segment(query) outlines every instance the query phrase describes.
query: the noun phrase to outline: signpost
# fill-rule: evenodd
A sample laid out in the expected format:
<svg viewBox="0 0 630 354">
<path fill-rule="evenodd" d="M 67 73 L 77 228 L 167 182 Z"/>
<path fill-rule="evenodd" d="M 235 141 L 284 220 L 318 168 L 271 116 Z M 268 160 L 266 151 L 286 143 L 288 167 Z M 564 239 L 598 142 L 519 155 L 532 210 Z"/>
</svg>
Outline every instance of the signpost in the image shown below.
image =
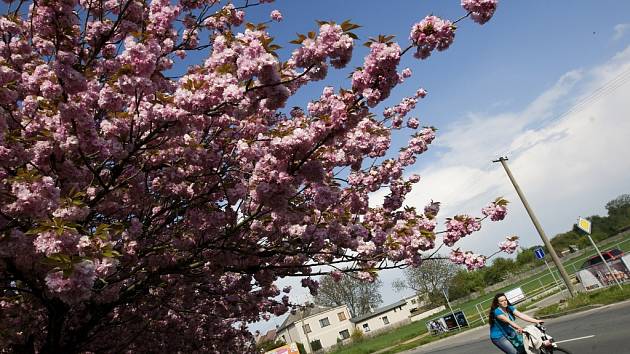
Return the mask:
<svg viewBox="0 0 630 354">
<path fill-rule="evenodd" d="M 556 278 L 545 257 L 544 249 L 541 247 L 534 249 L 535 256 L 538 259 L 544 260 L 545 264 L 549 271 L 551 275 L 556 286 L 559 286 L 558 280 Z"/>
<path fill-rule="evenodd" d="M 452 308 L 448 297 L 446 292 L 444 288 L 442 288 L 443 295 L 444 295 L 448 306 L 452 315 L 455 320 L 457 326 L 461 331 L 461 328 L 459 322 L 457 322 L 455 315 Z"/>
<path fill-rule="evenodd" d="M 508 300 L 510 304 L 514 305 L 520 302 L 525 300 L 525 294 L 522 289 L 521 287 L 516 287 L 518 288 L 515 288 L 505 292 L 505 295 Z"/>
<path fill-rule="evenodd" d="M 585 218 L 579 217 L 577 223 L 577 227 L 586 234 L 589 240 L 597 252 L 609 273 L 613 278 L 620 289 L 624 289 L 623 288 L 619 281 L 613 272 L 608 263 L 601 253 L 599 249 L 593 240 L 591 236 L 591 222 Z"/>
</svg>

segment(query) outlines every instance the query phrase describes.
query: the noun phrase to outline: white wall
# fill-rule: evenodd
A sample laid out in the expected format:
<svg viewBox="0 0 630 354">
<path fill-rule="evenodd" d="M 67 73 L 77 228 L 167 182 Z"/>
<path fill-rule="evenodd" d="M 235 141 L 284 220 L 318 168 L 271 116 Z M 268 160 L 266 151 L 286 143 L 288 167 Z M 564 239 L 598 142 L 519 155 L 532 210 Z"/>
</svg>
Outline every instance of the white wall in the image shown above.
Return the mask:
<svg viewBox="0 0 630 354">
<path fill-rule="evenodd" d="M 445 306 L 443 305 L 436 308 L 420 313 L 416 313 L 414 316 L 410 317 L 411 321 L 417 321 L 428 317 L 434 314 L 441 312 L 441 311 L 445 310 Z"/>
<path fill-rule="evenodd" d="M 277 334 L 279 339 L 283 334 L 288 342 L 298 342 L 303 344 L 307 352 L 311 353 L 307 341 L 308 336 L 308 341 L 312 342 L 319 340 L 324 349 L 333 346 L 337 344 L 337 338 L 341 338 L 340 331 L 347 330 L 349 335 L 353 333 L 354 326 L 350 319 L 350 314 L 346 304 L 311 316 L 306 317 L 302 320 L 298 320 Z M 320 319 L 328 318 L 329 326 L 321 327 Z M 307 324 L 310 328 L 311 332 L 305 334 L 303 329 Z M 340 320 L 338 314 L 342 312 L 345 319 Z"/>
<path fill-rule="evenodd" d="M 341 338 L 340 331 L 347 330 L 350 335 L 354 327 L 350 320 L 350 314 L 347 306 L 343 305 L 321 313 L 308 317 L 304 319 L 304 325 L 309 324 L 311 331 L 308 335 L 310 342 L 313 342 L 319 340 L 324 349 L 333 346 L 337 344 L 337 338 Z M 328 318 L 329 325 L 324 327 L 321 326 L 320 319 Z M 338 314 L 342 312 L 345 319 L 340 320 Z M 305 347 L 308 352 L 308 347 L 304 341 Z M 302 325 L 299 321 L 300 329 L 302 331 Z"/>
<path fill-rule="evenodd" d="M 379 330 L 384 329 L 397 323 L 408 319 L 410 314 L 409 309 L 404 303 L 398 307 L 356 323 L 356 328 L 367 334 L 371 332 Z M 386 324 L 382 317 L 387 317 L 388 323 Z M 369 328 L 368 332 L 364 326 L 364 324 L 368 324 Z"/>
</svg>

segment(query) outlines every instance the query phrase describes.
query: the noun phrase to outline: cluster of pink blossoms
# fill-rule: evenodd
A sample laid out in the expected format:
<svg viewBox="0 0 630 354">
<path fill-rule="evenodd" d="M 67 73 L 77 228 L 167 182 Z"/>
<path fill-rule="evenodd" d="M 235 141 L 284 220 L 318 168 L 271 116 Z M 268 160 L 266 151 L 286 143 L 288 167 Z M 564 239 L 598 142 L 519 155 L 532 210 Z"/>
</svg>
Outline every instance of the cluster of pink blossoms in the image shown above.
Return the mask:
<svg viewBox="0 0 630 354">
<path fill-rule="evenodd" d="M 84 260 L 74 265 L 69 277 L 65 276 L 63 271 L 50 272 L 45 279 L 48 288 L 66 303 L 71 304 L 78 303 L 91 297 L 92 287 L 96 278 L 95 267 L 94 263 L 89 260 Z"/>
<path fill-rule="evenodd" d="M 17 215 L 24 214 L 36 218 L 44 217 L 48 213 L 56 209 L 60 192 L 59 188 L 55 186 L 54 180 L 50 177 L 46 176 L 32 181 L 25 180 L 14 183 L 11 191 L 15 198 L 15 202 L 6 205 L 6 211 L 11 215 Z"/>
<path fill-rule="evenodd" d="M 517 236 L 508 236 L 505 241 L 502 241 L 499 245 L 499 249 L 504 252 L 508 254 L 511 254 L 515 252 L 519 245 Z"/>
<path fill-rule="evenodd" d="M 497 6 L 498 0 L 462 0 L 461 5 L 463 8 L 471 13 L 471 18 L 476 22 L 480 24 L 484 24 L 491 19 L 492 15 L 493 16 Z"/>
<path fill-rule="evenodd" d="M 310 76 L 312 80 L 323 79 L 327 73 L 326 59 L 329 58 L 332 66 L 336 68 L 342 68 L 351 60 L 354 42 L 351 36 L 342 29 L 340 25 L 325 23 L 319 27 L 319 33 L 316 38 L 304 38 L 302 42 L 302 46 L 292 53 L 292 57 L 289 62 L 300 68 L 311 68 Z"/>
<path fill-rule="evenodd" d="M 392 120 L 392 129 L 401 129 L 403 121 L 406 115 L 414 109 L 420 97 L 417 93 L 414 97 L 404 97 L 401 102 L 394 106 L 386 108 L 383 113 L 384 117 Z M 412 129 L 416 129 L 419 125 L 417 118 L 410 118 L 408 121 L 407 126 Z"/>
<path fill-rule="evenodd" d="M 235 9 L 234 4 L 226 4 L 222 9 L 212 16 L 205 19 L 202 25 L 209 29 L 216 30 L 223 30 L 228 28 L 231 26 L 238 26 L 242 24 L 245 16 L 245 12 L 240 10 Z"/>
<path fill-rule="evenodd" d="M 274 21 L 279 22 L 283 20 L 283 17 L 280 11 L 276 10 L 273 10 L 270 14 L 270 18 Z"/>
<path fill-rule="evenodd" d="M 492 221 L 499 221 L 504 219 L 507 213 L 507 203 L 508 203 L 505 199 L 501 198 L 497 198 L 494 202 L 489 203 L 486 207 L 482 208 L 482 212 L 484 216 L 489 216 Z"/>
<path fill-rule="evenodd" d="M 428 145 L 435 139 L 435 128 L 428 127 L 422 129 L 418 132 L 413 135 L 408 144 L 399 154 L 399 159 L 401 163 L 405 166 L 412 165 L 416 160 L 416 155 L 420 154 L 424 152 L 428 149 Z"/>
<path fill-rule="evenodd" d="M 362 95 L 367 101 L 368 106 L 373 107 L 387 98 L 390 94 L 393 87 L 397 85 L 399 81 L 399 77 L 396 69 L 400 61 L 401 49 L 399 45 L 395 43 L 372 43 L 370 47 L 370 52 L 364 61 L 363 67 L 353 73 L 352 78 L 352 87 L 355 92 Z"/>
<path fill-rule="evenodd" d="M 476 231 L 481 229 L 480 219 L 466 215 L 457 215 L 452 218 L 447 218 L 446 225 L 446 233 L 444 237 L 444 244 L 450 247 L 454 245 L 461 238 L 471 234 Z"/>
<path fill-rule="evenodd" d="M 473 270 L 485 267 L 487 257 L 468 251 L 463 253 L 459 248 L 451 251 L 449 258 L 453 263 L 462 265 L 461 264 L 465 265 L 468 270 Z"/>
<path fill-rule="evenodd" d="M 436 49 L 440 51 L 446 50 L 453 42 L 455 34 L 455 26 L 451 21 L 442 19 L 435 16 L 427 16 L 421 21 L 413 26 L 409 38 L 417 48 L 415 55 L 417 58 L 424 59 L 430 56 L 431 52 Z"/>
</svg>

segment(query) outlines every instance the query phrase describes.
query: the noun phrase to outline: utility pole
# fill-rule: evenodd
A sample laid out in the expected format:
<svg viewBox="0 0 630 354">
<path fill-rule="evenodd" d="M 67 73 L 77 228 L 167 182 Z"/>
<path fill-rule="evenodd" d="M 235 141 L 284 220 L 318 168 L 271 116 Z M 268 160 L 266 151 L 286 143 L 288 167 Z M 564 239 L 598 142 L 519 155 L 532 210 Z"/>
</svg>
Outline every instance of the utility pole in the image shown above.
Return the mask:
<svg viewBox="0 0 630 354">
<path fill-rule="evenodd" d="M 307 345 L 306 347 L 307 353 L 313 353 L 312 347 L 311 344 L 308 333 L 305 329 L 304 316 L 306 310 L 309 305 L 309 303 L 305 301 L 304 305 L 300 308 L 300 315 L 301 313 L 300 319 L 302 328 L 302 332 L 304 333 L 306 337 Z"/>
<path fill-rule="evenodd" d="M 549 252 L 553 261 L 557 268 L 569 292 L 571 297 L 575 297 L 576 293 L 574 288 L 565 269 L 546 235 L 533 211 L 530 207 L 523 193 L 511 172 L 506 162 L 509 159 L 506 157 L 501 157 L 497 160 L 492 161 L 495 162 L 500 162 L 505 170 L 507 174 L 522 202 L 534 225 L 542 240 Z"/>
</svg>

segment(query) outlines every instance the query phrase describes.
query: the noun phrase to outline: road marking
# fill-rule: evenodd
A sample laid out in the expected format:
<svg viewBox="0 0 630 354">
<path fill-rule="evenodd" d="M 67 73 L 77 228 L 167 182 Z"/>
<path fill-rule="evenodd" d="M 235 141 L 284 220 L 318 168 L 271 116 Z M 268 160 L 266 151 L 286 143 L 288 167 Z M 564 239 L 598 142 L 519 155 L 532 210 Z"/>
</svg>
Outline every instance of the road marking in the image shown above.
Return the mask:
<svg viewBox="0 0 630 354">
<path fill-rule="evenodd" d="M 591 338 L 596 336 L 594 335 L 590 335 L 588 336 L 580 337 L 576 338 L 568 339 L 560 341 L 556 341 L 554 342 L 558 344 L 562 343 L 574 341 L 579 340 Z"/>
</svg>

